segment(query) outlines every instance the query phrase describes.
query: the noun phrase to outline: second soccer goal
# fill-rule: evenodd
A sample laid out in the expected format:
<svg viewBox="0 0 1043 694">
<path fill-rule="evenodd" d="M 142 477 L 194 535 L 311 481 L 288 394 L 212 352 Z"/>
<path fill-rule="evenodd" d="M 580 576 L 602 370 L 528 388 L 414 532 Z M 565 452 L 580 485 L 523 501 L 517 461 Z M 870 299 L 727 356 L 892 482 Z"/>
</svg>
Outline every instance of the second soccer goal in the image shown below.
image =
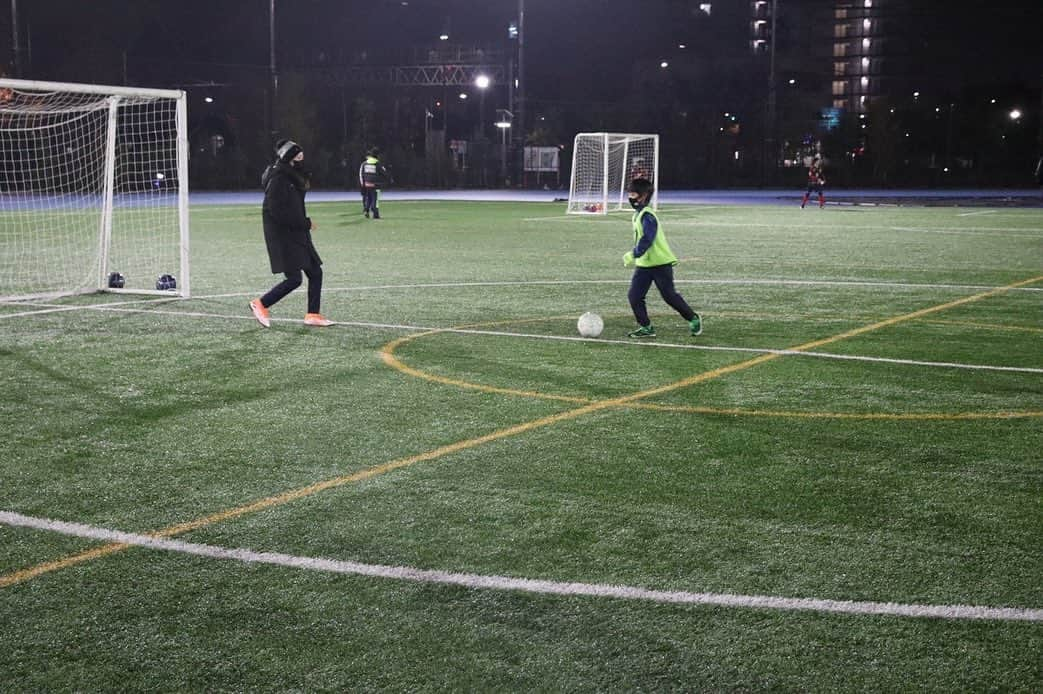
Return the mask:
<svg viewBox="0 0 1043 694">
<path fill-rule="evenodd" d="M 626 189 L 632 179 L 640 177 L 649 179 L 657 187 L 659 160 L 659 135 L 653 134 L 615 133 L 577 133 L 574 142 L 571 181 L 567 212 L 571 214 L 604 214 L 610 211 L 629 209 Z M 657 209 L 657 195 L 653 195 L 651 203 L 652 208 Z"/>
</svg>

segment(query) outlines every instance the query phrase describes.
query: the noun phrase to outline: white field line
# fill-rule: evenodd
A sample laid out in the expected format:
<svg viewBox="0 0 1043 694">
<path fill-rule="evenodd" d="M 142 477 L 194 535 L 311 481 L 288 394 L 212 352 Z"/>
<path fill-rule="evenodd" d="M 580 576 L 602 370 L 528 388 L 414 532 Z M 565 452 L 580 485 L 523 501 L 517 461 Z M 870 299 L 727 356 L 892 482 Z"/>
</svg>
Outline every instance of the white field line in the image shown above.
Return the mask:
<svg viewBox="0 0 1043 694">
<path fill-rule="evenodd" d="M 979 291 L 997 289 L 992 285 L 970 285 L 869 281 L 764 279 L 675 279 L 675 284 L 699 285 L 754 286 L 840 286 L 921 289 L 940 289 L 958 291 Z M 630 278 L 605 280 L 544 280 L 490 281 L 380 285 L 348 287 L 324 287 L 322 291 L 331 293 L 407 289 L 423 289 L 487 287 L 552 286 L 588 285 L 629 285 Z M 256 293 L 236 292 L 190 297 L 199 300 L 245 297 L 254 298 Z M 1043 292 L 1043 287 L 1012 287 L 1009 292 Z"/>
<path fill-rule="evenodd" d="M 563 341 L 570 341 L 643 347 L 654 347 L 678 349 L 765 354 L 773 354 L 783 356 L 797 356 L 876 363 L 977 370 L 1043 374 L 1043 368 L 986 365 L 901 359 L 840 354 L 825 352 L 764 348 L 752 348 L 643 341 L 588 338 L 573 336 L 547 335 L 485 330 L 456 328 L 446 329 L 428 328 L 439 332 L 514 337 Z"/>
<path fill-rule="evenodd" d="M 963 230 L 954 230 L 933 229 L 910 227 L 892 227 L 893 230 L 898 231 L 921 233 L 928 233 L 952 235 L 973 235 L 995 237 L 1022 238 L 1043 238 L 1040 234 L 999 233 L 992 233 L 985 231 L 980 231 L 971 229 Z"/>
<path fill-rule="evenodd" d="M 553 216 L 535 217 L 523 218 L 519 221 L 526 222 L 579 222 L 588 221 L 592 217 L 600 219 L 605 217 L 602 215 L 555 215 Z"/>
<path fill-rule="evenodd" d="M 472 589 L 489 589 L 571 597 L 580 596 L 648 601 L 662 603 L 868 615 L 880 615 L 957 620 L 983 620 L 1043 622 L 1043 609 L 965 605 L 932 605 L 785 597 L 680 591 L 663 591 L 631 586 L 543 580 L 420 569 L 406 566 L 393 566 L 229 548 L 117 531 L 83 524 L 39 518 L 0 510 L 0 523 L 10 526 L 24 527 L 94 540 L 245 563 L 272 565 L 296 569 L 466 587 Z"/>
<path fill-rule="evenodd" d="M 955 216 L 961 217 L 976 216 L 990 214 L 994 214 L 997 210 L 982 210 L 978 211 L 962 213 L 959 213 Z"/>
<path fill-rule="evenodd" d="M 940 362 L 839 354 L 824 352 L 763 348 L 721 346 L 595 338 L 587 338 L 576 336 L 552 335 L 476 329 L 353 321 L 334 321 L 334 326 L 356 327 L 424 332 L 479 335 L 557 341 L 620 345 L 630 347 L 683 349 L 705 351 L 780 355 L 864 362 L 971 370 L 1043 374 L 1043 368 Z M 78 307 L 84 310 L 161 315 L 228 320 L 254 321 L 253 316 L 242 314 L 216 314 L 199 312 L 141 309 L 108 304 L 104 305 Z M 301 323 L 300 319 L 270 317 L 272 323 Z"/>
<path fill-rule="evenodd" d="M 877 225 L 855 224 L 842 228 L 846 231 L 866 229 L 926 233 L 992 236 L 996 237 L 1039 238 L 1043 235 L 1043 228 L 1028 228 L 1020 230 L 1028 233 L 1011 233 L 1011 229 L 1004 227 L 969 227 L 962 229 L 954 229 Z M 668 219 L 664 221 L 670 226 L 693 226 L 745 228 L 796 229 L 807 231 L 830 231 L 838 229 L 832 226 L 771 223 L 738 223 L 700 219 Z"/>
<path fill-rule="evenodd" d="M 566 214 L 523 218 L 519 221 L 526 222 L 567 221 L 585 221 L 593 218 L 597 219 L 618 218 L 624 215 L 632 215 L 631 210 L 614 210 L 605 215 L 597 214 Z M 716 209 L 723 209 L 727 206 L 721 205 L 694 205 L 669 210 L 659 209 L 658 213 L 662 214 L 665 211 L 670 213 L 679 212 L 690 213 L 692 212 Z"/>
<path fill-rule="evenodd" d="M 0 319 L 22 317 L 93 309 L 97 309 L 106 306 L 119 307 L 144 304 L 163 304 L 191 300 L 178 297 L 162 298 L 153 298 L 114 302 L 104 304 L 82 305 L 63 305 L 44 303 L 31 303 L 15 301 L 0 301 L 0 305 L 27 306 L 39 307 L 32 310 L 5 314 L 0 314 Z"/>
</svg>

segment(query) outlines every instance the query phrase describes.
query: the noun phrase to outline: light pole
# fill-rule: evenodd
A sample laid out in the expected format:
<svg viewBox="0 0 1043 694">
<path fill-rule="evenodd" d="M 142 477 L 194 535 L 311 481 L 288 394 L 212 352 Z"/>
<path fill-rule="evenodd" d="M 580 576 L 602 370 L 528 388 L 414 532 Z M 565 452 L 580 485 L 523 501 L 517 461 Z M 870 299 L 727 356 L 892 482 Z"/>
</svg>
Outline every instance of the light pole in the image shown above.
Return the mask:
<svg viewBox="0 0 1043 694">
<path fill-rule="evenodd" d="M 270 92 L 268 108 L 268 124 L 270 137 L 274 139 L 277 128 L 276 115 L 275 117 L 277 99 L 278 83 L 276 68 L 275 41 L 275 0 L 269 0 L 269 68 Z"/>
<path fill-rule="evenodd" d="M 487 155 L 487 141 L 485 133 L 484 120 L 484 108 L 485 94 L 491 82 L 490 78 L 486 75 L 480 74 L 475 77 L 475 85 L 479 92 L 480 97 L 479 108 L 479 135 L 478 140 L 480 168 L 480 181 L 482 186 L 487 185 L 488 166 Z"/>
<path fill-rule="evenodd" d="M 766 185 L 769 174 L 768 164 L 769 156 L 772 161 L 772 177 L 777 158 L 776 152 L 775 135 L 777 114 L 776 113 L 776 36 L 778 7 L 777 0 L 772 0 L 771 9 L 771 41 L 770 45 L 766 129 L 765 145 L 762 163 L 762 185 Z"/>
<path fill-rule="evenodd" d="M 478 88 L 480 96 L 479 121 L 479 131 L 480 139 L 485 139 L 484 120 L 484 107 L 485 93 L 490 85 L 491 81 L 487 75 L 480 74 L 475 77 L 475 86 Z"/>
<path fill-rule="evenodd" d="M 12 0 L 11 5 L 12 27 L 12 41 L 14 64 L 14 77 L 23 79 L 19 26 L 17 0 Z"/>
<path fill-rule="evenodd" d="M 501 130 L 501 179 L 506 186 L 507 184 L 507 134 L 511 127 L 514 115 L 511 111 L 504 109 L 498 109 L 498 119 L 495 125 Z"/>
<path fill-rule="evenodd" d="M 524 0 L 518 0 L 517 53 L 517 82 L 511 85 L 516 91 L 515 109 L 518 115 L 519 127 L 513 130 L 514 137 L 517 142 L 517 149 L 516 162 L 518 163 L 517 180 L 520 181 L 524 179 L 524 165 L 525 127 L 525 76 L 524 72 L 525 6 Z"/>
</svg>

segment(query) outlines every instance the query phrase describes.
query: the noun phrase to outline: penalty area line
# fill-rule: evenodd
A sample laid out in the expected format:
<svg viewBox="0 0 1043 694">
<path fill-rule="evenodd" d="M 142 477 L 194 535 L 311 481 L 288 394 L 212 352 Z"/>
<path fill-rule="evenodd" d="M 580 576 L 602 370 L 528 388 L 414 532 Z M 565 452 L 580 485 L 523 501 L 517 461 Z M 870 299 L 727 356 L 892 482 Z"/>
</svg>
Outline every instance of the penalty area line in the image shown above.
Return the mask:
<svg viewBox="0 0 1043 694">
<path fill-rule="evenodd" d="M 0 510 L 0 523 L 88 539 L 156 550 L 251 564 L 263 564 L 295 569 L 465 587 L 472 590 L 487 589 L 573 597 L 580 596 L 702 606 L 820 612 L 868 616 L 879 615 L 952 620 L 975 620 L 1043 622 L 1043 609 L 970 605 L 946 605 L 783 597 L 778 596 L 657 590 L 631 586 L 577 582 L 566 582 L 422 569 L 405 566 L 385 565 L 230 548 L 118 531 L 84 524 L 34 517 Z"/>
</svg>

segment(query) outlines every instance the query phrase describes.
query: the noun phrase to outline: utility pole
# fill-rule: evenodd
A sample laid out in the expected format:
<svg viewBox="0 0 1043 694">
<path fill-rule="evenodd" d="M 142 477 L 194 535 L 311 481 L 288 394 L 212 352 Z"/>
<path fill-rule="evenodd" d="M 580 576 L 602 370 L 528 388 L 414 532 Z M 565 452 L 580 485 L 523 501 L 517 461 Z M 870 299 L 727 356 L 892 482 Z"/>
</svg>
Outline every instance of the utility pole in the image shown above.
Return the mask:
<svg viewBox="0 0 1043 694">
<path fill-rule="evenodd" d="M 524 39 L 525 35 L 524 6 L 524 0 L 519 0 L 518 9 L 518 43 L 517 90 L 516 111 L 517 115 L 516 126 L 514 130 L 514 135 L 518 143 L 517 148 L 518 175 L 516 181 L 524 181 L 524 151 L 526 131 L 525 124 L 525 93 L 524 70 Z"/>
<path fill-rule="evenodd" d="M 13 39 L 12 46 L 13 48 L 14 78 L 23 78 L 18 14 L 17 0 L 11 0 L 12 34 Z"/>
<path fill-rule="evenodd" d="M 765 143 L 762 165 L 762 185 L 767 185 L 770 159 L 770 168 L 774 170 L 776 153 L 775 137 L 776 123 L 776 72 L 775 68 L 776 54 L 777 0 L 772 0 L 771 11 L 771 31 L 768 86 Z"/>
<path fill-rule="evenodd" d="M 275 40 L 276 36 L 275 25 L 275 0 L 269 0 L 269 81 L 268 128 L 269 136 L 274 140 L 278 127 L 276 119 L 276 107 L 278 91 L 278 81 L 276 67 Z"/>
</svg>

